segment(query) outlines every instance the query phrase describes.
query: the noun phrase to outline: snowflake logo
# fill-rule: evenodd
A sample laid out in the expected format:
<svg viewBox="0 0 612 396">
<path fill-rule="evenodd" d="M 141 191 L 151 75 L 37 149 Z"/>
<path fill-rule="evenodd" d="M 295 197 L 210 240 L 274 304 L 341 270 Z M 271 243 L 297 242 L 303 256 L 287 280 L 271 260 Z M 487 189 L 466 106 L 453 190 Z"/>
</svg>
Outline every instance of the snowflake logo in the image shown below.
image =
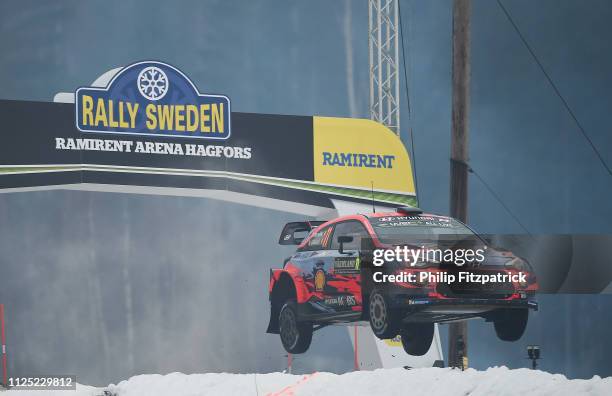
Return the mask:
<svg viewBox="0 0 612 396">
<path fill-rule="evenodd" d="M 139 73 L 137 81 L 138 90 L 146 99 L 153 100 L 158 100 L 163 98 L 168 91 L 169 85 L 168 79 L 165 73 L 158 67 L 151 66 L 145 68 Z"/>
</svg>

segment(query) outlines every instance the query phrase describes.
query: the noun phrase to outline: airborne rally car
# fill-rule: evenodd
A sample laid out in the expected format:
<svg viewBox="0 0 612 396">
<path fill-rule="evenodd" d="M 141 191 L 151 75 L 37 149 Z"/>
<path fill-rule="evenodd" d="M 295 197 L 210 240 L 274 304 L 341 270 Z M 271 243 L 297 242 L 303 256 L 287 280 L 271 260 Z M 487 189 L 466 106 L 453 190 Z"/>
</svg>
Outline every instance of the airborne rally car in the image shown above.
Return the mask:
<svg viewBox="0 0 612 396">
<path fill-rule="evenodd" d="M 391 339 L 400 334 L 404 350 L 411 355 L 423 355 L 429 350 L 434 334 L 434 323 L 445 323 L 479 317 L 492 322 L 499 339 L 506 341 L 516 341 L 523 335 L 528 319 L 528 309 L 538 309 L 534 297 L 538 286 L 533 271 L 527 262 L 507 251 L 491 247 L 468 227 L 452 218 L 427 214 L 416 208 L 402 207 L 393 212 L 343 216 L 327 222 L 317 221 L 292 222 L 285 225 L 279 240 L 280 245 L 298 245 L 296 252 L 285 260 L 283 268 L 270 270 L 269 295 L 272 310 L 267 333 L 279 334 L 284 348 L 291 353 L 303 353 L 309 348 L 314 331 L 331 324 L 368 320 L 373 333 L 380 339 Z M 392 258 L 394 252 L 411 251 L 413 260 Z M 388 260 L 381 264 L 381 258 L 386 251 Z M 467 251 L 474 251 L 479 253 L 462 255 Z"/>
</svg>

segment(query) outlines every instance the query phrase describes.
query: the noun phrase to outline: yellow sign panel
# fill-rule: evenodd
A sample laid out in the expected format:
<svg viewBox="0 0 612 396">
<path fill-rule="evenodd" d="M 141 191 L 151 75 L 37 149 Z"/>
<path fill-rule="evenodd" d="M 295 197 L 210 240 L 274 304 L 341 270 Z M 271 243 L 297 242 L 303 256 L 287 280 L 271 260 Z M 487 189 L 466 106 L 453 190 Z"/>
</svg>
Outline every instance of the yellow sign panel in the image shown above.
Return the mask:
<svg viewBox="0 0 612 396">
<path fill-rule="evenodd" d="M 397 336 L 391 339 L 385 339 L 384 341 L 388 346 L 397 347 L 402 347 L 401 338 L 400 334 L 399 336 L 398 334 Z"/>
<path fill-rule="evenodd" d="M 314 149 L 314 182 L 339 186 L 347 186 L 359 188 L 370 189 L 372 182 L 376 191 L 382 191 L 414 194 L 414 181 L 409 157 L 403 144 L 397 135 L 384 126 L 372 120 L 339 118 L 313 117 Z"/>
</svg>

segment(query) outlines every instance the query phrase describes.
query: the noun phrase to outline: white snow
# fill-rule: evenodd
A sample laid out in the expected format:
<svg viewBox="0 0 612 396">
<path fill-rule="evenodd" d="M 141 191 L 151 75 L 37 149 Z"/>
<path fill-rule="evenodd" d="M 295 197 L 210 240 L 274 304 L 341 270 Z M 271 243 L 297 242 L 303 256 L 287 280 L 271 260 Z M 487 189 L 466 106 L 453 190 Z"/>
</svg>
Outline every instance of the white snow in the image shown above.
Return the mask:
<svg viewBox="0 0 612 396">
<path fill-rule="evenodd" d="M 78 385 L 77 391 L 38 391 L 12 390 L 2 394 L 9 396 L 97 396 L 108 390 L 119 396 L 167 396 L 232 395 L 285 396 L 314 395 L 318 396 L 403 395 L 451 396 L 506 395 L 552 395 L 556 396 L 595 395 L 612 395 L 612 377 L 602 378 L 596 376 L 587 380 L 569 380 L 563 375 L 525 369 L 511 370 L 505 367 L 496 367 L 481 371 L 470 369 L 463 372 L 457 370 L 433 368 L 407 370 L 401 369 L 384 369 L 346 373 L 342 375 L 327 373 L 316 373 L 304 375 L 293 375 L 281 373 L 257 374 L 231 374 L 225 373 L 191 374 L 174 373 L 166 375 L 139 375 L 106 388 L 96 388 Z"/>
</svg>

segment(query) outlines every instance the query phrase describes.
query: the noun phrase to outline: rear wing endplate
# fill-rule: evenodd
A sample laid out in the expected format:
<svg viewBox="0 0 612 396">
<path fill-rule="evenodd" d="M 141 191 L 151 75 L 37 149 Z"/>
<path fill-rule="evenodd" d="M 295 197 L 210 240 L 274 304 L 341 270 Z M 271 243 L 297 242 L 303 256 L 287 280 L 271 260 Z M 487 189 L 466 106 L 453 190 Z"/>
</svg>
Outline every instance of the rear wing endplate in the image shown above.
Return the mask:
<svg viewBox="0 0 612 396">
<path fill-rule="evenodd" d="M 310 232 L 313 229 L 326 222 L 327 221 L 302 221 L 298 222 L 290 222 L 285 225 L 283 229 L 279 238 L 279 245 L 299 245 Z"/>
</svg>

